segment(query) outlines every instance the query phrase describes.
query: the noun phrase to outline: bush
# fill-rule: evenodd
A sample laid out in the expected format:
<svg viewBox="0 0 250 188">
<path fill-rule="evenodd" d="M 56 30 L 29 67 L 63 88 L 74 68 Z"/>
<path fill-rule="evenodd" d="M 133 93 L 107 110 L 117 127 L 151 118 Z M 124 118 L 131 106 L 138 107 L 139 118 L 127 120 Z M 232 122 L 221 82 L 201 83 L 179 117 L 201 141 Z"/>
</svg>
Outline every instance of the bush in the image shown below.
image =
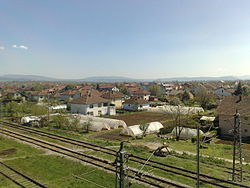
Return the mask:
<svg viewBox="0 0 250 188">
<path fill-rule="evenodd" d="M 171 133 L 174 127 L 175 126 L 166 126 L 162 128 L 161 128 L 159 133 L 163 135 L 166 134 Z"/>
</svg>

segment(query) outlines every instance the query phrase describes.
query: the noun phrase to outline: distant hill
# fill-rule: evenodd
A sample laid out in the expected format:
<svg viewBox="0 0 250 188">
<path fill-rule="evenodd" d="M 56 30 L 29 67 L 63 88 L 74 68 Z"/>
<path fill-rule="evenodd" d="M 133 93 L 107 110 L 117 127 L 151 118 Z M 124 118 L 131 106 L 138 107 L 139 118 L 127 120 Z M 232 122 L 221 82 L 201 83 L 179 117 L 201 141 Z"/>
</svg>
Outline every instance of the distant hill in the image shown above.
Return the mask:
<svg viewBox="0 0 250 188">
<path fill-rule="evenodd" d="M 138 79 L 126 77 L 112 76 L 102 76 L 90 77 L 79 79 L 62 79 L 49 77 L 34 75 L 9 74 L 7 75 L 0 76 L 0 81 L 61 81 L 82 82 L 141 82 L 162 81 L 181 81 L 179 82 L 186 81 L 206 81 L 227 80 L 250 80 L 250 75 L 238 76 L 233 76 L 213 77 L 180 77 L 164 78 L 154 79 L 156 80 L 150 79 Z"/>
<path fill-rule="evenodd" d="M 157 81 L 209 81 L 224 80 L 241 80 L 241 78 L 240 77 L 230 76 L 224 76 L 222 77 L 181 77 L 165 78 L 157 79 Z M 249 77 L 250 79 L 250 76 Z"/>
<path fill-rule="evenodd" d="M 50 77 L 41 76 L 35 75 L 25 75 L 13 74 L 10 74 L 6 75 L 0 76 L 0 80 L 5 81 L 56 81 L 61 79 L 58 79 Z"/>
<path fill-rule="evenodd" d="M 91 82 L 139 82 L 142 80 L 140 79 L 135 79 L 126 77 L 112 76 L 102 76 L 98 77 L 89 77 L 81 79 L 76 80 L 78 81 Z"/>
</svg>

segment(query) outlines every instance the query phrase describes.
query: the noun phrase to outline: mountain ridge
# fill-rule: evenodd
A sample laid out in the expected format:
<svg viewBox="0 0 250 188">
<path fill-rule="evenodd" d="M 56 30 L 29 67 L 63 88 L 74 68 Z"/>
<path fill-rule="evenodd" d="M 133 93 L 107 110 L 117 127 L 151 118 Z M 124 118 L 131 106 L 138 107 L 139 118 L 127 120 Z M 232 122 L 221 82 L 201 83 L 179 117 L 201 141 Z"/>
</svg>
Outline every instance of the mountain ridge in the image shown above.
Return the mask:
<svg viewBox="0 0 250 188">
<path fill-rule="evenodd" d="M 151 79 L 139 79 L 126 77 L 118 76 L 96 76 L 77 79 L 64 79 L 51 77 L 35 75 L 31 75 L 13 74 L 8 74 L 0 76 L 0 80 L 3 81 L 62 81 L 83 82 L 141 82 L 166 81 L 212 81 L 227 80 L 225 81 L 234 80 L 250 80 L 250 75 L 236 76 L 231 76 L 211 77 L 171 77 L 167 78 Z"/>
</svg>

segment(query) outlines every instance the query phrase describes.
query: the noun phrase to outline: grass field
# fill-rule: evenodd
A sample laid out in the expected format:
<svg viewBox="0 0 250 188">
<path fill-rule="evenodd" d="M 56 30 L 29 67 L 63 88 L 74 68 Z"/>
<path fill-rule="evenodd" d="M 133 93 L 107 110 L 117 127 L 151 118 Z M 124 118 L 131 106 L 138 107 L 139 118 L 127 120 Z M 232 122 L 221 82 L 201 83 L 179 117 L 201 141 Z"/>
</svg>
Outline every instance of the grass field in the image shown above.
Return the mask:
<svg viewBox="0 0 250 188">
<path fill-rule="evenodd" d="M 0 147 L 0 151 L 6 150 L 12 148 L 16 148 L 18 152 L 0 156 L 0 160 L 2 160 L 7 164 L 16 169 L 46 185 L 49 187 L 58 188 L 70 187 L 79 188 L 86 187 L 90 188 L 94 188 L 98 187 L 92 182 L 105 187 L 113 187 L 115 182 L 115 175 L 94 167 L 85 165 L 79 162 L 70 160 L 62 156 L 52 155 L 42 155 L 45 153 L 41 150 L 32 147 L 0 136 L 1 143 Z M 0 175 L 0 187 L 8 187 L 15 188 L 19 186 L 17 186 L 9 180 L 4 177 Z M 135 184 L 132 187 L 136 188 L 145 187 L 141 185 Z M 80 177 L 85 179 L 79 179 L 74 176 Z"/>
<path fill-rule="evenodd" d="M 176 166 L 195 171 L 196 169 L 196 165 L 195 156 L 185 154 L 185 152 L 196 152 L 196 145 L 188 141 L 179 141 L 179 142 L 168 140 L 163 140 L 153 135 L 149 135 L 142 139 L 134 139 L 130 138 L 130 144 L 126 144 L 126 150 L 131 153 L 147 158 L 151 155 L 154 145 L 154 150 L 165 141 L 172 149 L 179 151 L 183 151 L 184 155 L 177 154 L 168 156 L 164 158 L 153 156 L 151 159 L 175 166 Z M 223 167 L 232 167 L 232 164 L 228 162 L 217 160 L 213 157 L 220 157 L 232 159 L 232 146 L 228 143 L 218 140 L 216 142 L 222 144 L 209 144 L 207 149 L 202 149 L 200 154 L 210 156 L 210 158 L 201 158 L 201 161 L 209 162 L 209 165 L 205 163 L 201 165 L 201 172 L 212 176 L 229 180 L 230 176 L 229 171 L 224 169 Z M 115 130 L 85 133 L 54 129 L 43 128 L 44 131 L 54 133 L 72 138 L 83 140 L 92 143 L 104 146 L 115 148 L 118 150 L 120 141 L 116 139 L 108 139 L 112 134 L 119 135 L 119 130 Z M 30 161 L 34 164 L 41 164 L 38 166 L 50 166 L 50 163 L 55 163 L 56 167 L 55 167 L 58 171 L 63 170 L 68 168 L 60 169 L 58 163 L 54 160 L 66 160 L 63 158 L 54 158 L 48 160 L 52 162 L 43 164 L 46 158 L 52 156 L 41 156 L 33 157 L 32 154 L 28 161 Z M 152 170 L 154 174 L 193 186 L 195 183 L 194 181 L 180 176 L 158 171 L 159 170 Z M 17 167 L 24 168 L 26 167 L 19 164 L 22 163 L 29 165 L 24 159 L 15 159 L 13 165 L 18 164 Z M 115 160 L 112 157 L 102 154 L 96 152 L 88 151 L 88 153 L 111 160 Z M 54 185 L 53 182 L 59 183 L 58 182 L 60 178 L 56 176 L 52 178 L 49 176 L 43 181 L 49 180 L 48 184 Z M 62 178 L 71 176 L 69 174 L 74 172 L 79 170 L 75 169 L 69 169 L 69 171 L 58 175 Z M 244 144 L 244 155 L 250 156 L 250 150 Z M 248 173 L 245 175 L 248 177 L 245 183 L 250 186 L 250 174 Z M 3 144 L 4 148 L 12 148 L 14 146 L 8 143 L 7 144 Z M 243 167 L 245 171 L 250 172 L 250 166 L 248 165 Z M 141 168 L 137 165 L 133 163 L 129 163 L 133 167 Z M 145 166 L 144 171 L 151 171 L 152 169 Z M 85 173 L 86 168 L 82 167 L 81 173 Z M 97 174 L 93 174 L 89 176 L 95 177 Z M 204 185 L 201 187 L 210 187 L 212 186 Z M 76 188 L 79 184 L 73 185 L 71 185 Z M 107 177 L 113 177 L 110 173 Z M 76 166 L 81 166 L 74 162 Z M 31 174 L 36 174 L 34 170 Z M 57 172 L 52 170 L 53 174 Z M 66 186 L 70 185 L 68 181 Z M 12 144 L 16 143 L 12 141 Z M 5 146 L 9 144 L 9 147 Z M 45 170 L 44 173 L 48 173 Z M 79 179 L 74 181 L 80 181 Z M 60 143 L 55 141 L 53 142 Z"/>
</svg>

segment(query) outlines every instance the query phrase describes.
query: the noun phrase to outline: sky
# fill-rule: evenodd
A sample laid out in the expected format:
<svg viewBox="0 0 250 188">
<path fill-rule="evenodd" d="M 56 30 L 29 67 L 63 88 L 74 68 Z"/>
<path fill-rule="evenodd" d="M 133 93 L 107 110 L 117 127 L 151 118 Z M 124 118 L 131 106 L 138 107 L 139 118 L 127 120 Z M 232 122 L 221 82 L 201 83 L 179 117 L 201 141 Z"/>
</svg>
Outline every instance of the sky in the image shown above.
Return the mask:
<svg viewBox="0 0 250 188">
<path fill-rule="evenodd" d="M 134 78 L 149 78 L 154 79 L 158 78 L 203 76 L 250 75 L 250 0 L 244 0 L 109 0 L 44 0 L 40 1 L 28 0 L 0 0 L 0 75 L 9 74 L 23 74 L 47 76 L 59 78 L 83 78 L 93 76 L 122 76 Z"/>
</svg>

